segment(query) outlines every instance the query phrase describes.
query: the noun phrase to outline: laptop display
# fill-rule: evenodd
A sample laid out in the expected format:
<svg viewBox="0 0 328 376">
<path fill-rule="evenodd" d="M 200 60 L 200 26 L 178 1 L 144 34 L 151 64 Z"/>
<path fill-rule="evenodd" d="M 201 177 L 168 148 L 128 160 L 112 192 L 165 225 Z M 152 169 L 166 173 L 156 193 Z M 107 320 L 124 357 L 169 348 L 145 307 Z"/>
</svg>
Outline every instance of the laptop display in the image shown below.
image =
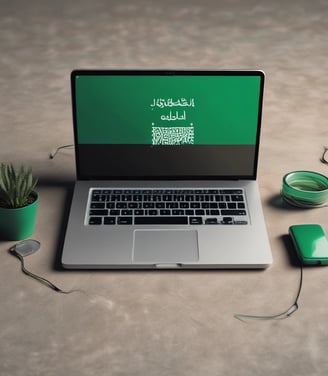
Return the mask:
<svg viewBox="0 0 328 376">
<path fill-rule="evenodd" d="M 72 76 L 73 100 L 75 121 L 76 151 L 78 176 L 83 179 L 90 178 L 176 178 L 254 178 L 256 174 L 264 75 L 260 72 L 252 72 L 239 74 L 226 72 L 200 72 L 196 75 L 191 72 L 163 72 L 153 71 L 128 73 L 119 71 L 89 73 L 76 71 Z"/>
</svg>

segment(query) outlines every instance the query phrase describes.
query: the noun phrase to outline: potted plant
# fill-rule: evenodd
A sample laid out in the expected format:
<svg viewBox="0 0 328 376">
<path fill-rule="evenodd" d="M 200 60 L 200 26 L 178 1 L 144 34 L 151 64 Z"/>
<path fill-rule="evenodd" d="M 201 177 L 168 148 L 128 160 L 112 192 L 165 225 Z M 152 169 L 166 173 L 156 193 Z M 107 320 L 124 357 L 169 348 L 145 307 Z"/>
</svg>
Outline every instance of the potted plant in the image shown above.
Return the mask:
<svg viewBox="0 0 328 376">
<path fill-rule="evenodd" d="M 22 165 L 19 169 L 15 169 L 12 163 L 8 164 L 1 163 L 0 168 L 0 238 L 3 240 L 20 240 L 29 237 L 34 231 L 36 215 L 38 204 L 38 195 L 34 190 L 38 180 L 33 177 L 31 168 L 26 168 Z"/>
</svg>

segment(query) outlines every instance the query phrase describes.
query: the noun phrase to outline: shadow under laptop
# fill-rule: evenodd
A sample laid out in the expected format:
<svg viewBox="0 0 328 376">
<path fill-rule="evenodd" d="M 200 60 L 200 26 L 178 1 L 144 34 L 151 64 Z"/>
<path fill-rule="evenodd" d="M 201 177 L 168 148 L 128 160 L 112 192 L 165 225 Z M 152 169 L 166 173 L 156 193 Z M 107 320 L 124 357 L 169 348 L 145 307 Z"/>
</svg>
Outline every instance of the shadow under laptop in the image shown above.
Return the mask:
<svg viewBox="0 0 328 376">
<path fill-rule="evenodd" d="M 63 201 L 61 205 L 60 218 L 58 225 L 57 242 L 55 249 L 56 249 L 53 260 L 52 264 L 52 268 L 57 271 L 63 271 L 64 269 L 61 265 L 60 260 L 65 237 L 66 230 L 69 214 L 75 181 L 73 180 L 63 178 L 63 179 L 57 176 L 56 178 L 48 177 L 40 177 L 38 181 L 38 186 L 42 189 L 52 188 L 56 188 L 61 189 L 64 193 L 64 197 Z"/>
</svg>

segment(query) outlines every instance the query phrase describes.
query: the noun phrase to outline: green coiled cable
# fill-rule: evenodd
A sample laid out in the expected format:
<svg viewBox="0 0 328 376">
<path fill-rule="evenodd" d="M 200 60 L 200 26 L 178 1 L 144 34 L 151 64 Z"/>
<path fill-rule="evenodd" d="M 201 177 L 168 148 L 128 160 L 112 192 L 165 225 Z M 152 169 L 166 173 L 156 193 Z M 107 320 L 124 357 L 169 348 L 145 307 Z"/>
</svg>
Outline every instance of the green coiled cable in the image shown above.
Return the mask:
<svg viewBox="0 0 328 376">
<path fill-rule="evenodd" d="M 291 205 L 303 208 L 313 208 L 327 206 L 328 204 L 328 178 L 320 173 L 309 171 L 295 171 L 287 174 L 283 177 L 281 192 L 281 195 L 284 200 Z"/>
</svg>

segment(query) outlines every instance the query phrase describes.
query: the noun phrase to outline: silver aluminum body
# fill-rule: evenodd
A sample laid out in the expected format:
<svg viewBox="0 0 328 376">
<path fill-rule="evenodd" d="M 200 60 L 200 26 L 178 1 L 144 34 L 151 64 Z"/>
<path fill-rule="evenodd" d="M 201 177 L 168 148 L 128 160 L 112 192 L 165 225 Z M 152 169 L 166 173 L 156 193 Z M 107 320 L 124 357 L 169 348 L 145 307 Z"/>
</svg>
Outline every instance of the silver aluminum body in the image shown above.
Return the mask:
<svg viewBox="0 0 328 376">
<path fill-rule="evenodd" d="M 249 180 L 237 181 L 91 181 L 77 181 L 75 186 L 62 257 L 62 266 L 71 269 L 162 269 L 179 268 L 183 269 L 218 268 L 267 268 L 272 262 L 272 257 L 263 215 L 257 182 Z M 89 188 L 108 188 L 162 188 L 166 189 L 181 188 L 244 188 L 249 214 L 249 224 L 245 225 L 149 225 L 145 226 L 135 225 L 89 226 L 84 223 Z M 144 239 L 144 230 L 152 235 Z M 141 248 L 145 249 L 144 254 Z"/>
</svg>

